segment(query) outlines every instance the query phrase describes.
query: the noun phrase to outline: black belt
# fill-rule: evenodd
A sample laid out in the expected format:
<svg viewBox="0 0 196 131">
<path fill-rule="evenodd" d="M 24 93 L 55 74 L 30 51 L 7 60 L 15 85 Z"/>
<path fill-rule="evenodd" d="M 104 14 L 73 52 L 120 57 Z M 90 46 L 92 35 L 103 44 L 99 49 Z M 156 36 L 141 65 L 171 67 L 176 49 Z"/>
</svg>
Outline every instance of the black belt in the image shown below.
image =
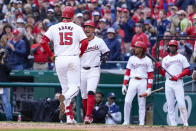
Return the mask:
<svg viewBox="0 0 196 131">
<path fill-rule="evenodd" d="M 93 67 L 81 67 L 86 70 L 89 70 Z M 98 66 L 93 66 L 96 67 L 100 67 Z"/>
</svg>

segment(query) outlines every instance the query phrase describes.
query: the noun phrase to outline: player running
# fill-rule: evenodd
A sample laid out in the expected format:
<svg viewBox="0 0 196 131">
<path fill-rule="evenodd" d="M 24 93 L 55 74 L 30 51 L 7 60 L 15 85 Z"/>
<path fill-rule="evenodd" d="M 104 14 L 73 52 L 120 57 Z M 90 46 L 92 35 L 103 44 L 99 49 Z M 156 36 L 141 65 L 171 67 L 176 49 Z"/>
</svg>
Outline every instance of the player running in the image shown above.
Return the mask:
<svg viewBox="0 0 196 131">
<path fill-rule="evenodd" d="M 135 49 L 134 47 L 135 53 L 135 54 L 129 58 L 126 68 L 126 72 L 125 72 L 123 85 L 122 90 L 122 94 L 124 95 L 126 94 L 125 98 L 124 111 L 124 121 L 123 125 L 129 125 L 130 123 L 130 114 L 132 103 L 133 100 L 136 94 L 136 93 L 141 94 L 144 92 L 146 92 L 148 96 L 149 95 L 151 94 L 151 89 L 153 81 L 153 67 L 152 60 L 148 57 L 146 56 L 147 44 L 141 41 L 137 41 L 135 44 Z M 139 95 L 138 94 L 139 113 L 139 125 L 144 125 L 145 112 L 146 104 L 146 98 L 144 97 L 139 97 Z M 129 82 L 128 91 L 126 87 L 128 80 Z M 148 88 L 148 89 L 145 88 L 149 87 Z M 130 82 L 129 80 L 130 77 Z M 127 95 L 126 93 L 127 91 Z"/>
<path fill-rule="evenodd" d="M 48 55 L 54 62 L 54 56 L 52 52 L 49 47 L 48 42 L 53 41 L 54 45 L 55 63 L 56 70 L 61 86 L 62 90 L 62 94 L 59 98 L 60 102 L 60 113 L 62 114 L 66 114 L 67 119 L 67 123 L 71 124 L 76 123 L 76 122 L 73 117 L 72 109 L 71 104 L 71 99 L 75 97 L 78 93 L 79 92 L 80 80 L 80 60 L 79 56 L 82 56 L 88 45 L 88 40 L 82 28 L 79 26 L 73 23 L 72 21 L 74 14 L 74 7 L 68 6 L 67 5 L 62 13 L 62 16 L 63 20 L 59 23 L 51 26 L 43 36 L 41 42 L 41 44 Z M 81 44 L 81 49 L 80 46 L 80 42 Z"/>
<path fill-rule="evenodd" d="M 166 101 L 167 99 L 168 109 L 168 114 L 171 126 L 177 126 L 177 124 L 175 118 L 175 101 L 177 100 L 179 109 L 180 111 L 181 117 L 184 123 L 184 126 L 188 126 L 188 122 L 187 111 L 185 103 L 184 95 L 183 80 L 182 78 L 186 75 L 190 75 L 189 65 L 190 66 L 185 56 L 182 55 L 177 52 L 178 48 L 178 43 L 176 40 L 172 40 L 168 43 L 169 49 L 169 55 L 163 58 L 162 64 L 159 62 L 160 63 L 156 63 L 156 67 L 159 68 L 159 71 L 161 75 L 166 77 L 165 87 Z M 165 71 L 166 70 L 174 77 L 169 77 L 171 76 Z M 162 65 L 165 70 L 162 69 L 161 66 Z"/>
<path fill-rule="evenodd" d="M 95 98 L 95 94 L 96 90 L 100 77 L 100 67 L 101 61 L 104 62 L 108 59 L 109 51 L 108 47 L 102 39 L 95 36 L 94 34 L 95 30 L 95 26 L 93 22 L 89 20 L 84 23 L 84 29 L 89 41 L 88 47 L 81 58 L 81 85 L 80 90 L 81 88 L 82 101 L 83 107 L 86 114 L 84 121 L 85 124 L 89 124 L 93 122 L 92 113 L 93 107 L 94 109 Z M 102 58 L 100 62 L 100 57 Z"/>
</svg>

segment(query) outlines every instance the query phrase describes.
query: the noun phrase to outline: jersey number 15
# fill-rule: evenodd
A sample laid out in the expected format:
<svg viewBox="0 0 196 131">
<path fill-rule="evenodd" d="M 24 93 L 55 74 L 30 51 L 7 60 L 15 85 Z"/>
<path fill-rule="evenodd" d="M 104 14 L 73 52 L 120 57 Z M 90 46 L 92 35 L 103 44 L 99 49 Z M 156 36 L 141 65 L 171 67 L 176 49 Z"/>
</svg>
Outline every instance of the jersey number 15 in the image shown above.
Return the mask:
<svg viewBox="0 0 196 131">
<path fill-rule="evenodd" d="M 59 32 L 60 38 L 60 45 L 71 45 L 73 41 L 72 38 L 72 32 L 68 32 L 62 33 L 64 32 Z"/>
</svg>

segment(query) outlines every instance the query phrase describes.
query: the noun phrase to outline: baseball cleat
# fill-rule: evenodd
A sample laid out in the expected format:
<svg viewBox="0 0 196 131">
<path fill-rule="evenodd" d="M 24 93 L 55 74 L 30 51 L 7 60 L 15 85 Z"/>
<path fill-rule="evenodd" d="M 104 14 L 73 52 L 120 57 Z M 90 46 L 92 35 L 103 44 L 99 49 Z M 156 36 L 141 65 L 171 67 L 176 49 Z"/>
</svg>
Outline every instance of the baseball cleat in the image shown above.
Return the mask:
<svg viewBox="0 0 196 131">
<path fill-rule="evenodd" d="M 122 125 L 129 125 L 129 123 L 125 122 L 124 121 Z"/>
<path fill-rule="evenodd" d="M 64 95 L 61 94 L 59 97 L 60 105 L 60 116 L 63 116 L 65 113 L 65 99 Z"/>
<path fill-rule="evenodd" d="M 85 116 L 84 120 L 84 124 L 90 124 L 94 121 L 93 120 L 92 116 Z"/>
<path fill-rule="evenodd" d="M 72 119 L 68 114 L 66 123 L 69 124 L 76 124 L 77 123 L 75 119 L 74 118 Z"/>
</svg>

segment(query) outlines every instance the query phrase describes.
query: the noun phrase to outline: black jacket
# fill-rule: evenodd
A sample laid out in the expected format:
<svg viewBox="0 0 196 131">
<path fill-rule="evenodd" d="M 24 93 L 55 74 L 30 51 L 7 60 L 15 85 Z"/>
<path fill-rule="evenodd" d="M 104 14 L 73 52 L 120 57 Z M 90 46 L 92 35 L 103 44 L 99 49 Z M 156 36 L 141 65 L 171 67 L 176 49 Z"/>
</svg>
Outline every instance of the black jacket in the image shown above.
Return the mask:
<svg viewBox="0 0 196 131">
<path fill-rule="evenodd" d="M 93 117 L 93 123 L 105 123 L 105 117 L 108 112 L 108 107 L 104 105 L 106 104 L 102 103 L 99 103 L 101 104 L 96 103 L 95 105 L 92 113 Z"/>
<path fill-rule="evenodd" d="M 9 73 L 11 72 L 11 68 L 6 64 L 0 64 L 0 82 L 8 82 L 9 80 Z"/>
</svg>

